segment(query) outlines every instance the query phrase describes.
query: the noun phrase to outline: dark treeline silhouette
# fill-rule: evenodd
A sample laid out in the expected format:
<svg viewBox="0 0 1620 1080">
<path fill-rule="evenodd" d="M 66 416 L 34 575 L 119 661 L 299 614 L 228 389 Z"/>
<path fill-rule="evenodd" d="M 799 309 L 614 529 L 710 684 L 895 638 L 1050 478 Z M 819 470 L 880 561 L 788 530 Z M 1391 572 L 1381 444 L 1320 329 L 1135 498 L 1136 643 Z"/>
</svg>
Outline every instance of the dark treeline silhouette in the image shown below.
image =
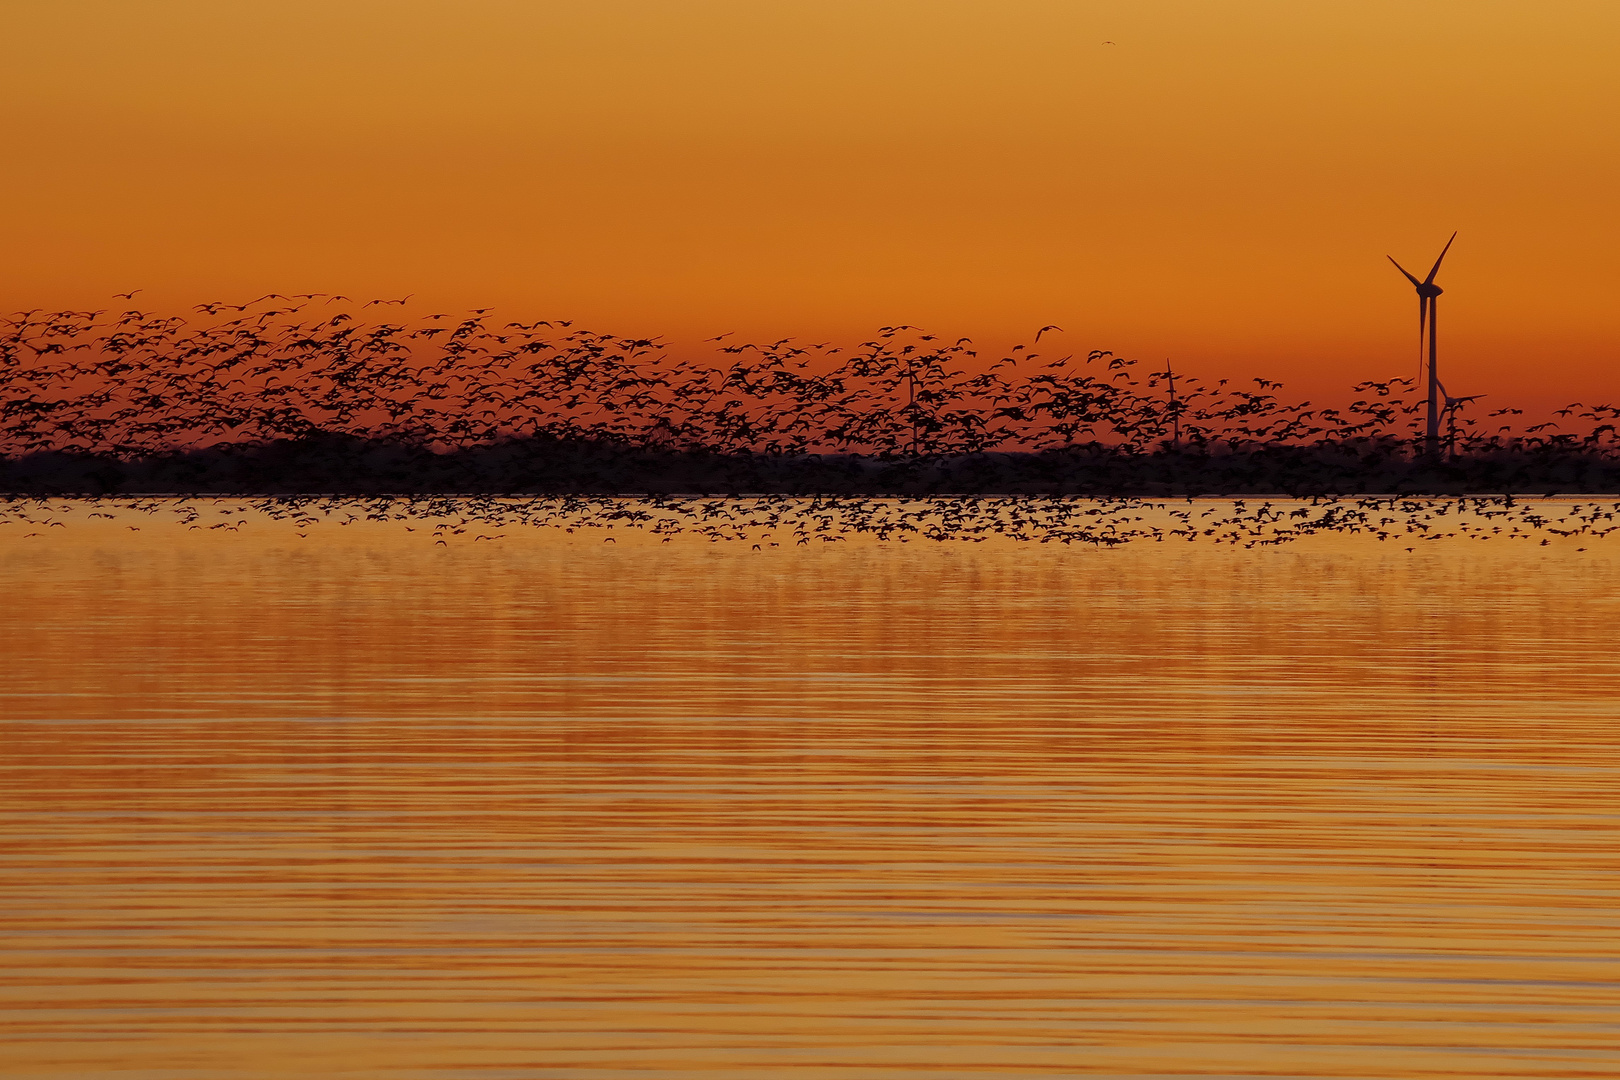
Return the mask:
<svg viewBox="0 0 1620 1080">
<path fill-rule="evenodd" d="M 503 322 L 486 312 L 388 321 L 389 303 L 349 304 L 341 298 L 272 295 L 244 305 L 204 304 L 189 319 L 142 312 L 27 312 L 0 323 L 0 489 L 17 493 L 215 492 L 233 494 L 499 492 L 1055 493 L 1133 495 L 1620 491 L 1615 406 L 1571 405 L 1557 421 L 1520 428 L 1510 407 L 1477 416 L 1461 401 L 1446 415 L 1440 452 L 1425 453 L 1420 401 L 1409 379 L 1362 383 L 1340 408 L 1286 400 L 1274 381 L 1207 381 L 1101 352 L 1051 356 L 1019 344 L 992 363 L 967 339 L 947 340 L 909 326 L 887 327 L 852 349 L 784 340 L 719 346 L 707 359 L 683 358 L 660 340 L 594 333 L 565 322 Z"/>
</svg>

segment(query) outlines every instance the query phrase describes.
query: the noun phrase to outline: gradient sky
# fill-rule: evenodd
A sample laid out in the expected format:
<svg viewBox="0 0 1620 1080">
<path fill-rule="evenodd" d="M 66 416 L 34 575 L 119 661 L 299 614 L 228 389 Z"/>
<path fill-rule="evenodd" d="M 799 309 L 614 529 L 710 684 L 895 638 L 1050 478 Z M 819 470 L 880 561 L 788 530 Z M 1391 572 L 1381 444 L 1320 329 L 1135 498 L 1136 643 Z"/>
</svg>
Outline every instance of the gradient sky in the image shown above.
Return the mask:
<svg viewBox="0 0 1620 1080">
<path fill-rule="evenodd" d="M 1462 231 L 1442 275 L 1442 375 L 1454 393 L 1489 392 L 1493 402 L 1620 398 L 1620 2 L 1470 0 L 290 0 L 253 4 L 205 0 L 5 0 L 6 63 L 0 66 L 0 308 L 109 306 L 112 292 L 141 286 L 148 308 L 316 289 L 365 297 L 416 293 L 412 311 L 491 305 L 516 317 L 574 317 L 595 328 L 691 341 L 706 335 L 848 337 L 902 321 L 995 344 L 1059 323 L 1063 349 L 1105 348 L 1210 374 L 1271 375 L 1306 393 L 1415 370 L 1416 300 L 1385 256 L 1425 269 L 1453 229 Z"/>
</svg>

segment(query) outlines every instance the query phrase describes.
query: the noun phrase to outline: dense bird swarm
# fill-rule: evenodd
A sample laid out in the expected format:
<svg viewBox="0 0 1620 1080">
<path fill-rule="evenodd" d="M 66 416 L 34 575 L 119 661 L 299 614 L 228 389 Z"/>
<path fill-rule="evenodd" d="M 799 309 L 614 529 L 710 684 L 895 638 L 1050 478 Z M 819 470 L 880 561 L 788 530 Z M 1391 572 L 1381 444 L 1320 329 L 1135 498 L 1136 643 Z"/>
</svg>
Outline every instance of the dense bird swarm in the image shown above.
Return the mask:
<svg viewBox="0 0 1620 1080">
<path fill-rule="evenodd" d="M 1511 496 L 1189 500 L 1176 501 L 1043 495 L 888 497 L 858 496 L 627 497 L 619 496 L 424 496 L 386 497 L 266 496 L 251 498 L 136 496 L 57 498 L 14 495 L 0 501 L 0 527 L 0 538 L 27 542 L 78 533 L 81 524 L 142 533 L 149 522 L 160 537 L 167 526 L 203 534 L 278 527 L 301 540 L 358 525 L 395 523 L 433 546 L 493 544 L 549 529 L 609 543 L 636 536 L 668 543 L 680 536 L 751 544 L 752 550 L 807 547 L 856 540 L 982 543 L 991 539 L 1110 548 L 1136 541 L 1197 541 L 1251 548 L 1269 547 L 1324 534 L 1363 535 L 1414 551 L 1431 540 L 1596 541 L 1620 528 L 1620 502 L 1585 499 L 1522 501 Z"/>
<path fill-rule="evenodd" d="M 1067 356 L 1018 345 L 998 360 L 980 356 L 967 338 L 949 341 L 907 326 L 888 327 L 853 349 L 792 341 L 720 345 L 703 359 L 685 358 L 662 341 L 589 332 L 565 322 L 508 323 L 483 312 L 390 321 L 391 302 L 357 304 L 319 294 L 200 305 L 187 319 L 144 312 L 28 312 L 0 322 L 0 490 L 29 494 L 196 493 L 273 494 L 959 494 L 1024 493 L 1122 496 L 1596 492 L 1620 490 L 1615 407 L 1573 405 L 1554 423 L 1518 428 L 1510 407 L 1475 416 L 1463 405 L 1447 416 L 1440 453 L 1426 454 L 1420 437 L 1423 403 L 1408 379 L 1363 383 L 1341 409 L 1285 400 L 1275 382 L 1208 381 L 1157 370 L 1105 352 Z"/>
</svg>

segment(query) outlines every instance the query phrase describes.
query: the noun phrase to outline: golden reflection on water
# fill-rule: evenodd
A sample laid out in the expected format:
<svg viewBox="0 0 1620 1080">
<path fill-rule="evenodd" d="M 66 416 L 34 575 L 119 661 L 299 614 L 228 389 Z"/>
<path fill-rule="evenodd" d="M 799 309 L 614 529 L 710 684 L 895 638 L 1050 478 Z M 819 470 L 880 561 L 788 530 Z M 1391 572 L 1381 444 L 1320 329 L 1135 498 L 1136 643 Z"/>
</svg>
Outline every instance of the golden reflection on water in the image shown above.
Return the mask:
<svg viewBox="0 0 1620 1080">
<path fill-rule="evenodd" d="M 1613 655 L 1620 548 L 1449 543 L 1405 549 L 1323 538 L 1275 550 L 1139 544 L 1116 550 L 876 544 L 756 551 L 741 543 L 615 544 L 545 533 L 511 544 L 426 548 L 395 526 L 295 539 L 281 532 L 121 534 L 113 524 L 26 543 L 0 536 L 6 670 L 0 682 L 0 1045 L 6 1077 L 355 1075 L 430 1077 L 1590 1076 L 1620 1073 L 1620 667 Z"/>
</svg>

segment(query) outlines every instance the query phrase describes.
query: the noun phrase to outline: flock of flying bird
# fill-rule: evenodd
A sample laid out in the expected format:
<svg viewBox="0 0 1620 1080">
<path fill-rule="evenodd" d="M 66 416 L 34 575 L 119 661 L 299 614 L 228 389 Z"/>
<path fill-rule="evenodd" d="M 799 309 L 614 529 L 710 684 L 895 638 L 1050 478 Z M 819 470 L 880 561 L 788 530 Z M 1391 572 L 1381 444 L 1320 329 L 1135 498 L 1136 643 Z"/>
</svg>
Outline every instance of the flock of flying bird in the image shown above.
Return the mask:
<svg viewBox="0 0 1620 1080">
<path fill-rule="evenodd" d="M 1318 498 L 1305 500 L 1185 500 L 1101 499 L 1058 496 L 888 498 L 772 495 L 724 498 L 575 496 L 520 498 L 485 496 L 371 497 L 273 496 L 244 500 L 210 497 L 104 497 L 72 500 L 13 496 L 0 502 L 0 527 L 19 525 L 0 534 L 22 540 L 51 536 L 49 529 L 100 519 L 137 533 L 136 514 L 158 519 L 151 524 L 206 532 L 237 531 L 250 523 L 288 525 L 299 539 L 318 527 L 339 528 L 365 522 L 398 523 L 437 546 L 503 541 L 527 529 L 554 529 L 610 543 L 638 535 L 668 542 L 681 535 L 713 541 L 747 542 L 754 551 L 860 539 L 981 543 L 994 538 L 1026 543 L 1113 547 L 1135 541 L 1203 541 L 1251 548 L 1273 546 L 1321 534 L 1363 535 L 1415 550 L 1420 543 L 1444 539 L 1493 540 L 1598 540 L 1620 527 L 1620 503 L 1589 499 L 1525 501 L 1508 496 Z"/>
<path fill-rule="evenodd" d="M 1101 461 L 1118 470 L 1220 469 L 1253 482 L 1255 461 L 1269 461 L 1268 490 L 1315 496 L 1374 469 L 1432 470 L 1503 459 L 1620 464 L 1615 407 L 1574 405 L 1562 412 L 1585 423 L 1575 434 L 1545 423 L 1517 431 L 1511 408 L 1461 420 L 1440 461 L 1423 455 L 1419 401 L 1407 380 L 1361 384 L 1354 402 L 1338 408 L 1284 401 L 1264 378 L 1243 386 L 1148 368 L 1106 352 L 1048 357 L 1036 352 L 1055 325 L 987 364 L 967 338 L 948 341 L 910 326 L 885 327 L 861 345 L 711 342 L 712 356 L 680 358 L 664 341 L 591 333 L 566 321 L 500 322 L 486 309 L 388 322 L 370 314 L 404 307 L 411 297 L 356 305 L 344 297 L 270 295 L 245 304 L 201 303 L 188 319 L 143 311 L 24 312 L 0 323 L 0 465 L 13 477 L 66 463 L 115 465 L 128 477 L 155 460 L 246 459 L 276 447 L 301 446 L 331 455 L 327 493 L 355 494 L 343 481 L 374 451 L 413 447 L 420 462 L 518 446 L 527 452 L 506 457 L 505 492 L 552 491 L 548 499 L 452 498 L 407 476 L 393 476 L 399 497 L 350 502 L 359 514 L 432 520 L 435 539 L 450 543 L 462 518 L 484 522 L 470 534 L 494 539 L 501 527 L 541 524 L 587 529 L 617 524 L 793 545 L 860 535 L 899 539 L 1016 539 L 1112 545 L 1130 539 L 1212 538 L 1253 545 L 1327 529 L 1424 538 L 1452 533 L 1466 506 L 1474 535 L 1520 535 L 1557 526 L 1599 535 L 1611 510 L 1596 503 L 1557 523 L 1510 499 L 1317 498 L 1279 511 L 1277 501 L 1242 500 L 1184 511 L 1163 500 L 992 494 L 955 487 L 908 500 L 825 492 L 791 500 L 783 493 L 717 499 L 651 491 L 624 463 L 635 455 L 770 462 L 789 471 L 834 459 L 905 470 L 949 470 L 953 462 L 998 460 L 1002 479 L 1027 463 L 1078 474 Z M 269 516 L 311 522 L 320 497 L 264 497 L 253 505 Z M 25 524 L 47 503 L 12 496 L 7 515 Z M 156 506 L 135 488 L 113 486 L 126 508 Z"/>
</svg>

